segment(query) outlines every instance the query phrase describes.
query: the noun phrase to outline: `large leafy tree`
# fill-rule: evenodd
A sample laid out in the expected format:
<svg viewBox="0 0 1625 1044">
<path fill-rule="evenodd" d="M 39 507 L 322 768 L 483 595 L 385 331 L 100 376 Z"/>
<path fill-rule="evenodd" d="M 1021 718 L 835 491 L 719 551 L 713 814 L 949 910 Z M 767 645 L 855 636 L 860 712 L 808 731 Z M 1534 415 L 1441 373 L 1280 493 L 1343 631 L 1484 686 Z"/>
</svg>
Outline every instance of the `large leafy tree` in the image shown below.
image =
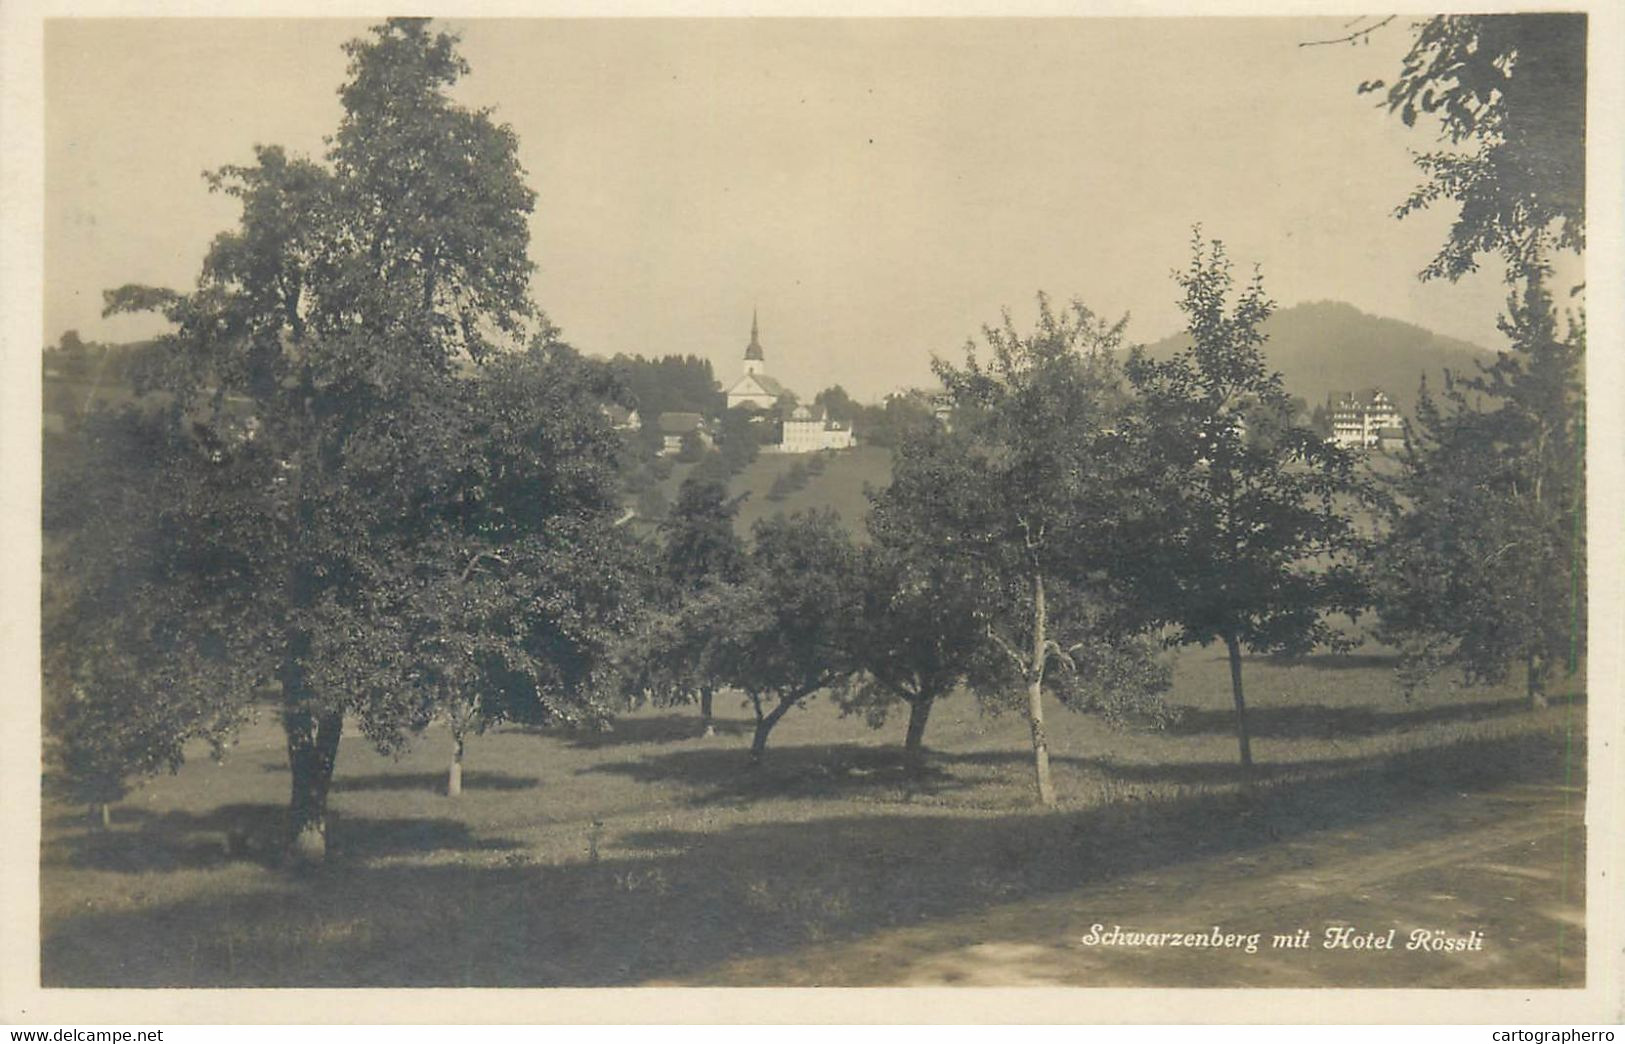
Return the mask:
<svg viewBox="0 0 1625 1044">
<path fill-rule="evenodd" d="M 1499 253 L 1518 271 L 1539 257 L 1544 244 L 1580 251 L 1585 242 L 1586 14 L 1552 12 L 1437 16 L 1415 25 L 1413 42 L 1393 83 L 1373 79 L 1361 85 L 1361 92 L 1380 92 L 1388 111 L 1398 113 L 1408 127 L 1424 116 L 1435 117 L 1450 148 L 1417 155 L 1416 162 L 1427 178 L 1398 210 L 1401 216 L 1450 199 L 1461 207 L 1444 246 L 1422 274 L 1455 279 L 1477 268 L 1480 255 Z"/>
<path fill-rule="evenodd" d="M 1131 591 L 1143 623 L 1170 626 L 1176 644 L 1222 642 L 1228 654 L 1240 762 L 1248 774 L 1253 766 L 1243 686 L 1242 651 L 1293 653 L 1340 641 L 1326 614 L 1359 610 L 1363 596 L 1353 559 L 1360 546 L 1351 514 L 1370 495 L 1351 454 L 1295 422 L 1296 406 L 1265 359 L 1262 325 L 1273 308 L 1258 277 L 1234 295 L 1232 271 L 1220 242 L 1205 248 L 1198 235 L 1189 267 L 1177 275 L 1191 346 L 1163 363 L 1136 355 L 1128 365 L 1128 377 L 1137 394 L 1135 415 L 1126 428 L 1156 522 L 1125 542 L 1120 576 Z"/>
<path fill-rule="evenodd" d="M 1389 536 L 1376 553 L 1374 569 L 1383 634 L 1402 649 L 1409 683 L 1446 664 L 1460 668 L 1468 682 L 1496 683 L 1521 665 L 1530 704 L 1542 705 L 1553 665 L 1577 663 L 1583 629 L 1584 547 L 1580 526 L 1584 505 L 1579 376 L 1584 350 L 1584 324 L 1576 319 L 1561 335 L 1552 299 L 1538 273 L 1511 299 L 1502 326 L 1512 345 L 1482 371 L 1451 380 L 1438 398 L 1424 393 L 1396 487 L 1395 512 Z"/>
<path fill-rule="evenodd" d="M 143 653 L 162 657 L 179 703 L 211 709 L 248 703 L 257 681 L 275 686 L 291 766 L 290 849 L 302 859 L 325 854 L 327 790 L 347 716 L 385 750 L 399 744 L 434 713 L 441 694 L 465 691 L 474 664 L 493 665 L 562 701 L 584 686 L 540 672 L 549 663 L 579 675 L 579 651 L 548 632 L 586 579 L 560 584 L 553 566 L 614 557 L 573 552 L 599 540 L 611 511 L 612 436 L 545 322 L 536 333 L 531 358 L 485 382 L 466 371 L 530 326 L 526 219 L 535 199 L 522 180 L 511 130 L 452 101 L 447 90 L 466 70 L 452 37 L 414 19 L 393 19 L 351 44 L 343 117 L 325 165 L 260 147 L 253 165 L 223 168 L 211 183 L 243 204 L 239 227 L 215 239 L 196 290 L 188 294 L 131 286 L 109 293 L 109 309 L 159 308 L 175 326 L 144 386 L 162 393 L 167 467 L 141 494 L 136 516 L 157 538 L 145 587 L 121 586 L 154 599 L 142 610 L 165 637 Z M 521 631 L 499 649 L 465 645 L 498 620 Z M 490 559 L 507 559 L 501 585 L 481 579 Z M 195 667 L 203 655 L 231 666 L 226 674 Z M 435 637 L 457 634 L 454 656 Z"/>
<path fill-rule="evenodd" d="M 494 334 L 514 335 L 532 311 L 528 294 L 528 218 L 536 197 L 523 180 L 514 133 L 487 110 L 471 110 L 453 101 L 447 91 L 469 70 L 451 34 L 433 31 L 425 19 L 391 19 L 368 38 L 347 43 L 350 78 L 339 92 L 345 111 L 330 151 L 338 199 L 332 216 L 347 248 L 326 254 L 320 273 L 327 294 L 351 320 L 389 330 L 397 343 L 404 334 L 423 343 L 427 364 L 438 366 L 458 352 L 479 361 L 491 350 Z"/>
<path fill-rule="evenodd" d="M 1384 91 L 1386 105 L 1409 125 L 1430 113 L 1454 148 L 1417 157 L 1428 178 L 1400 210 L 1400 216 L 1447 198 L 1460 204 L 1460 213 L 1440 254 L 1422 275 L 1455 278 L 1474 269 L 1483 253 L 1501 254 L 1512 291 L 1502 328 L 1511 343 L 1496 363 L 1448 383 L 1440 399 L 1424 394 L 1398 492 L 1394 529 L 1377 562 L 1384 629 L 1406 649 L 1409 680 L 1444 662 L 1460 666 L 1470 680 L 1497 680 L 1521 661 L 1531 703 L 1540 704 L 1551 667 L 1567 648 L 1571 668 L 1578 663 L 1584 595 L 1583 320 L 1561 334 L 1548 286 L 1555 255 L 1585 250 L 1585 203 L 1587 14 L 1555 13 L 1438 16 L 1415 26 L 1415 40 L 1394 83 L 1363 83 L 1363 91 Z"/>
</svg>

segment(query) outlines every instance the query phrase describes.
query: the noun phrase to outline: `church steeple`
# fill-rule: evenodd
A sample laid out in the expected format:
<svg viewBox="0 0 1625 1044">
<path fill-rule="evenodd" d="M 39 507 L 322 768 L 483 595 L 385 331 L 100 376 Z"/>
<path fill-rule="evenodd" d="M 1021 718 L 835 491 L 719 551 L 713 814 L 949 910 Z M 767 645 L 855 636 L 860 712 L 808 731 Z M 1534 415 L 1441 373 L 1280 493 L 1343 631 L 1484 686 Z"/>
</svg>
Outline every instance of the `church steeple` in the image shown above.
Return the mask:
<svg viewBox="0 0 1625 1044">
<path fill-rule="evenodd" d="M 759 340 L 759 334 L 757 312 L 753 307 L 753 312 L 750 341 L 745 354 L 745 359 L 759 362 L 764 360 L 764 352 Z"/>
<path fill-rule="evenodd" d="M 753 307 L 753 312 L 750 342 L 745 352 L 744 373 L 749 374 L 755 374 L 761 372 L 764 368 L 764 351 L 760 342 L 756 310 Z"/>
</svg>

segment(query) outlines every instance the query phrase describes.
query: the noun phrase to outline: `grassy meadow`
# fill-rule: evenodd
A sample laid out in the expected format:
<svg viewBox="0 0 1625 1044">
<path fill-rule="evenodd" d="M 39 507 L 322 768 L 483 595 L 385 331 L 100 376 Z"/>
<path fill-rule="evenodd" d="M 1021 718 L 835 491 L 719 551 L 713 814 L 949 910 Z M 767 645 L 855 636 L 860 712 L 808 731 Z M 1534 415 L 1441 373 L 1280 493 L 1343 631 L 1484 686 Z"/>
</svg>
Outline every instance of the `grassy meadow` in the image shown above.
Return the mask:
<svg viewBox="0 0 1625 1044">
<path fill-rule="evenodd" d="M 747 765 L 748 717 L 731 696 L 718 697 L 719 734 L 702 739 L 692 707 L 641 710 L 600 734 L 502 728 L 470 741 L 463 796 L 443 795 L 449 736 L 433 729 L 399 759 L 379 756 L 355 733 L 345 738 L 334 780 L 328 867 L 298 874 L 277 868 L 274 853 L 289 775 L 274 714 L 246 730 L 221 764 L 200 749 L 178 774 L 153 779 L 116 808 L 110 832 L 92 831 L 81 808 L 47 805 L 42 870 L 43 981 L 48 986 L 610 986 L 656 982 L 740 985 L 891 985 L 896 984 L 1572 986 L 1583 983 L 1583 691 L 1574 678 L 1545 711 L 1526 711 L 1515 690 L 1462 690 L 1445 681 L 1405 702 L 1392 686 L 1392 662 L 1379 652 L 1246 664 L 1258 782 L 1249 794 L 1239 783 L 1223 652 L 1193 648 L 1180 655 L 1171 699 L 1181 713 L 1166 729 L 1118 728 L 1050 706 L 1059 809 L 1045 814 L 1034 803 L 1026 725 L 1019 715 L 984 716 L 965 694 L 941 703 L 927 733 L 928 771 L 910 778 L 900 760 L 903 715 L 874 730 L 822 699 L 783 720 L 759 769 Z M 1484 953 L 1217 953 L 1082 949 L 1077 939 L 1094 921 L 1146 929 L 1284 931 L 1330 925 L 1485 932 Z"/>
</svg>

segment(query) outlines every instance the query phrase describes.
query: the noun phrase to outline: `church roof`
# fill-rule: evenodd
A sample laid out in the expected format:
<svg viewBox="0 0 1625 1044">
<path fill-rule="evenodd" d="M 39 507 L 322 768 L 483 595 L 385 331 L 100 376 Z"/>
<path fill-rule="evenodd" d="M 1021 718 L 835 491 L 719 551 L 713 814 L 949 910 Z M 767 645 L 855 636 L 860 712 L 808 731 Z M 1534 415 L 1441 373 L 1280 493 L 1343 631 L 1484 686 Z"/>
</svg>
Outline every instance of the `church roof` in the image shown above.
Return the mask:
<svg viewBox="0 0 1625 1044">
<path fill-rule="evenodd" d="M 782 384 L 775 379 L 762 373 L 743 375 L 730 386 L 725 394 L 729 396 L 754 393 L 748 390 L 741 391 L 749 384 L 754 383 L 764 393 L 776 398 L 784 394 L 786 390 Z"/>
</svg>

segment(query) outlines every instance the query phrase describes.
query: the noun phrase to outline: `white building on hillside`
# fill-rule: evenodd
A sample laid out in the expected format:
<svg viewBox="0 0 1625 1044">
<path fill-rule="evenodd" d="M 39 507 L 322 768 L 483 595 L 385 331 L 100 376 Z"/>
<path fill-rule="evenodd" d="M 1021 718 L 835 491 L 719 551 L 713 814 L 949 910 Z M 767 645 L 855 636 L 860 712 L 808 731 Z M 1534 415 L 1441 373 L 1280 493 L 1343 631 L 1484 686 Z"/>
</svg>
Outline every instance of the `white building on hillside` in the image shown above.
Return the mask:
<svg viewBox="0 0 1625 1044">
<path fill-rule="evenodd" d="M 851 427 L 829 419 L 823 407 L 799 405 L 782 421 L 782 438 L 776 450 L 783 453 L 804 453 L 851 448 L 856 444 Z"/>
<path fill-rule="evenodd" d="M 1385 429 L 1400 429 L 1403 425 L 1403 419 L 1397 407 L 1381 389 L 1368 389 L 1358 394 L 1349 392 L 1333 393 L 1327 399 L 1332 428 L 1331 441 L 1340 446 L 1351 447 L 1377 447 Z"/>
</svg>

